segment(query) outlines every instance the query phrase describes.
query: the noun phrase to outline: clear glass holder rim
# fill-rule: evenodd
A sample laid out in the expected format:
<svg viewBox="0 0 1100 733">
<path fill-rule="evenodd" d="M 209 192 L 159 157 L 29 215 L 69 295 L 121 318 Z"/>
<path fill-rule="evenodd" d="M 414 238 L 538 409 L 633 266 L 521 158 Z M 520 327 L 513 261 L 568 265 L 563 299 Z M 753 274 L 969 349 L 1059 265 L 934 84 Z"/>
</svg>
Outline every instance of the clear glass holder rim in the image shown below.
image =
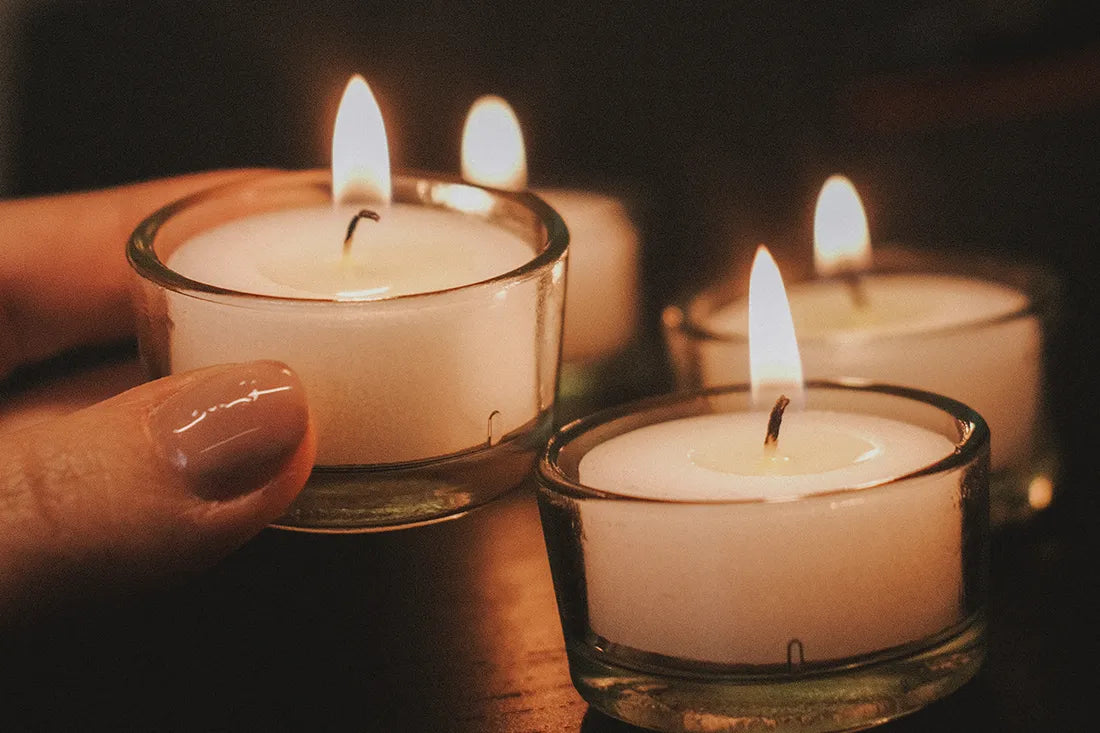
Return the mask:
<svg viewBox="0 0 1100 733">
<path fill-rule="evenodd" d="M 636 413 L 653 412 L 679 404 L 751 391 L 751 385 L 742 383 L 653 396 L 605 409 L 566 424 L 553 434 L 539 458 L 536 471 L 543 491 L 576 499 L 599 499 L 660 505 L 705 506 L 754 505 L 776 502 L 765 498 L 704 501 L 622 495 L 584 485 L 566 475 L 558 460 L 561 451 L 573 441 L 588 431 Z M 971 464 L 979 458 L 983 450 L 987 452 L 990 442 L 989 427 L 982 416 L 964 403 L 945 396 L 910 387 L 888 384 L 861 378 L 837 378 L 826 380 L 806 380 L 806 391 L 825 390 L 868 392 L 922 402 L 946 413 L 959 424 L 962 436 L 953 452 L 936 462 L 909 473 L 864 486 L 844 488 L 788 499 L 781 501 L 829 500 L 918 478 L 959 469 Z"/>
<path fill-rule="evenodd" d="M 521 266 L 488 279 L 445 289 L 365 300 L 342 300 L 264 295 L 219 287 L 185 277 L 168 267 L 160 258 L 155 249 L 157 236 L 161 228 L 173 218 L 217 198 L 264 188 L 299 187 L 327 193 L 331 190 L 331 174 L 323 168 L 295 171 L 280 171 L 214 186 L 168 203 L 145 218 L 133 231 L 126 245 L 127 260 L 138 276 L 160 288 L 194 296 L 213 296 L 254 303 L 299 304 L 304 307 L 314 306 L 364 308 L 372 304 L 415 301 L 458 292 L 508 284 L 530 278 L 561 259 L 567 252 L 569 236 L 565 223 L 555 210 L 533 193 L 506 191 L 473 184 L 456 177 L 412 171 L 393 176 L 394 202 L 419 204 L 472 216 L 473 214 L 425 200 L 418 189 L 423 185 L 462 186 L 482 191 L 497 200 L 529 209 L 543 226 L 545 237 L 538 252 Z"/>
</svg>

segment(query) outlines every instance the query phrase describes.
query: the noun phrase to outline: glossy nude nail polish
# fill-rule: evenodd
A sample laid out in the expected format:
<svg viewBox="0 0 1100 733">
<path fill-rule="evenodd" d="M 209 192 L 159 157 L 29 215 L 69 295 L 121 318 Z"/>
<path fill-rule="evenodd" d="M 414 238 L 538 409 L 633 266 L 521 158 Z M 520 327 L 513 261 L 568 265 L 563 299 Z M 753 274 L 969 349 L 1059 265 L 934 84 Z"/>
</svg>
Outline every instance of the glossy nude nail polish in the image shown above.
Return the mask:
<svg viewBox="0 0 1100 733">
<path fill-rule="evenodd" d="M 303 388 L 296 375 L 282 363 L 265 361 L 236 365 L 208 376 L 196 377 L 150 413 L 148 427 L 159 453 L 191 484 L 195 493 L 207 499 L 227 499 L 259 488 L 268 482 L 300 445 L 308 426 L 308 409 Z"/>
</svg>

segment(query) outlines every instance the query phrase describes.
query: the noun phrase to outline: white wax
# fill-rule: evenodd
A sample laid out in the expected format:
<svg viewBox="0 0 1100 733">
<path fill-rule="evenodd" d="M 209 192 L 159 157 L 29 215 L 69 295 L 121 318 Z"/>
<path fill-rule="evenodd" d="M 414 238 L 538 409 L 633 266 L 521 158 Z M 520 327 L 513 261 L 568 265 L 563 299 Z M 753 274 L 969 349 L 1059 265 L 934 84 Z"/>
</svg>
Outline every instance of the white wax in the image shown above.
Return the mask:
<svg viewBox="0 0 1100 733">
<path fill-rule="evenodd" d="M 977 410 L 991 427 L 994 469 L 1028 458 L 1037 420 L 1040 377 L 1040 327 L 1035 316 L 993 322 L 1025 309 L 1029 301 L 1022 292 L 995 283 L 970 278 L 925 274 L 868 274 L 860 280 L 869 305 L 863 310 L 856 307 L 847 286 L 837 281 L 815 281 L 787 287 L 806 378 L 863 377 L 889 383 L 917 387 L 960 400 Z M 704 325 L 712 332 L 734 336 L 736 341 L 704 343 L 701 355 L 702 378 L 707 385 L 748 381 L 747 306 L 741 301 L 712 313 Z"/>
<path fill-rule="evenodd" d="M 947 438 L 920 427 L 873 416 L 810 410 L 786 415 L 775 457 L 766 457 L 762 443 L 767 416 L 764 412 L 710 415 L 659 423 L 618 436 L 594 448 L 582 458 L 578 471 L 582 484 L 621 495 L 668 500 L 653 503 L 587 499 L 580 507 L 589 620 L 593 632 L 611 642 L 662 655 L 725 664 L 785 664 L 789 642 L 798 639 L 806 662 L 851 657 L 925 638 L 959 621 L 962 578 L 960 487 L 957 476 L 938 475 L 873 486 L 918 470 L 951 455 L 955 447 Z M 826 494 L 821 492 L 871 485 L 857 490 Z"/>
<path fill-rule="evenodd" d="M 363 208 L 354 206 L 296 208 L 255 215 L 230 222 L 201 233 L 171 255 L 168 265 L 182 275 L 205 283 L 239 291 L 274 296 L 328 300 L 366 300 L 437 291 L 487 280 L 521 266 L 533 256 L 531 249 L 514 234 L 467 215 L 405 204 L 393 204 L 380 209 L 380 221 L 360 220 L 356 228 L 348 262 L 343 262 L 343 242 L 351 217 Z"/>
<path fill-rule="evenodd" d="M 212 364 L 265 358 L 283 360 L 299 374 L 306 388 L 318 437 L 318 465 L 339 465 L 400 462 L 447 454 L 486 443 L 489 416 L 496 411 L 496 438 L 533 420 L 553 389 L 537 372 L 536 319 L 537 284 L 531 281 L 516 285 L 470 288 L 425 298 L 391 298 L 397 295 L 436 291 L 487 280 L 521 266 L 534 256 L 530 247 L 510 232 L 462 214 L 398 204 L 380 210 L 382 221 L 360 220 L 354 239 L 351 262 L 341 262 L 343 238 L 356 207 L 325 206 L 277 211 L 231 221 L 197 235 L 173 253 L 166 265 L 190 279 L 243 292 L 317 300 L 308 303 L 259 301 L 236 305 L 168 292 L 171 368 L 174 373 Z M 370 299 L 370 303 L 331 302 Z"/>
<path fill-rule="evenodd" d="M 623 349 L 634 336 L 638 318 L 639 260 L 639 235 L 621 201 L 612 197 L 594 192 L 557 189 L 535 192 L 562 216 L 570 233 L 568 277 L 563 340 L 563 361 L 580 363 L 594 361 L 611 356 Z"/>
</svg>

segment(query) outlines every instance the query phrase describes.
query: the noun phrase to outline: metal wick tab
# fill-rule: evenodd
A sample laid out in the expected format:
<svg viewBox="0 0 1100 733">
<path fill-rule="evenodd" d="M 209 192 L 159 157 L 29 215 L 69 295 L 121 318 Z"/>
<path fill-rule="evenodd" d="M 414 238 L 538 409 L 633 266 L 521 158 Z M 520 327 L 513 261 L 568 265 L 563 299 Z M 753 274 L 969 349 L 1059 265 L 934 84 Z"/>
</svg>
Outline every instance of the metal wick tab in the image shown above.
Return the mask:
<svg viewBox="0 0 1100 733">
<path fill-rule="evenodd" d="M 495 409 L 489 415 L 487 421 L 487 444 L 490 448 L 500 442 L 501 436 L 501 413 Z"/>
<path fill-rule="evenodd" d="M 787 647 L 787 664 L 789 673 L 794 673 L 798 672 L 804 663 L 804 654 L 802 642 L 799 639 L 795 638 L 789 641 Z"/>
</svg>

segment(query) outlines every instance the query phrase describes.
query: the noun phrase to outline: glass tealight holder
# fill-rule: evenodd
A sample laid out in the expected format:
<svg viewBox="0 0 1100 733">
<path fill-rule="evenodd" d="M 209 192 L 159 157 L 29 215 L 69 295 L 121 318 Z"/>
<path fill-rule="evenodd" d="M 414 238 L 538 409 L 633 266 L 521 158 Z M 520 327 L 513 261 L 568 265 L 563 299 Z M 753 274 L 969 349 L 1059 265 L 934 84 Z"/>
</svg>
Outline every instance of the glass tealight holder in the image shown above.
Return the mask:
<svg viewBox="0 0 1100 733">
<path fill-rule="evenodd" d="M 1013 289 L 1023 295 L 1019 306 L 991 317 L 978 317 L 956 325 L 897 333 L 882 331 L 859 335 L 798 332 L 799 349 L 806 378 L 854 377 L 914 387 L 964 401 L 987 419 L 992 435 L 991 515 L 994 528 L 1022 521 L 1051 506 L 1060 488 L 1060 459 L 1049 416 L 1050 385 L 1047 379 L 1050 334 L 1056 331 L 1060 296 L 1056 280 L 1041 267 L 957 253 L 922 251 L 898 246 L 875 247 L 873 275 L 940 275 L 972 278 Z M 665 308 L 661 318 L 666 344 L 679 389 L 693 389 L 749 380 L 748 342 L 745 334 L 721 325 L 716 315 L 747 300 L 748 273 L 730 277 Z M 807 263 L 782 262 L 788 289 L 816 280 Z"/>
<path fill-rule="evenodd" d="M 591 450 L 618 436 L 668 421 L 752 410 L 749 387 L 740 385 L 647 399 L 575 421 L 554 434 L 539 464 L 539 504 L 573 683 L 587 703 L 617 719 L 657 731 L 845 731 L 861 729 L 910 713 L 955 691 L 975 674 L 984 659 L 989 530 L 988 515 L 989 431 L 980 415 L 954 400 L 916 390 L 883 385 L 817 381 L 808 383 L 807 402 L 813 409 L 892 419 L 944 437 L 945 456 L 931 465 L 869 485 L 772 500 L 684 500 L 620 494 L 580 483 L 580 462 Z"/>
<path fill-rule="evenodd" d="M 317 462 L 305 488 L 277 526 L 295 530 L 338 532 L 392 529 L 456 516 L 510 490 L 527 478 L 550 432 L 560 349 L 568 235 L 558 214 L 534 195 L 497 191 L 439 178 L 394 176 L 392 212 L 402 207 L 419 220 L 422 211 L 456 225 L 498 229 L 530 248 L 530 258 L 519 267 L 488 279 L 445 289 L 386 297 L 284 297 L 231 289 L 186 277 L 172 268 L 172 255 L 196 238 L 259 215 L 310 210 L 323 219 L 332 208 L 330 175 L 321 170 L 274 174 L 214 188 L 166 206 L 149 217 L 133 233 L 127 253 L 135 272 L 140 352 L 152 378 L 216 364 L 271 359 L 289 364 L 304 384 L 317 437 Z M 321 245 L 339 252 L 346 216 Z M 454 227 L 425 227 L 421 236 L 455 237 Z M 370 247 L 368 223 L 363 225 L 365 246 Z M 280 236 L 269 226 L 265 237 Z"/>
</svg>

